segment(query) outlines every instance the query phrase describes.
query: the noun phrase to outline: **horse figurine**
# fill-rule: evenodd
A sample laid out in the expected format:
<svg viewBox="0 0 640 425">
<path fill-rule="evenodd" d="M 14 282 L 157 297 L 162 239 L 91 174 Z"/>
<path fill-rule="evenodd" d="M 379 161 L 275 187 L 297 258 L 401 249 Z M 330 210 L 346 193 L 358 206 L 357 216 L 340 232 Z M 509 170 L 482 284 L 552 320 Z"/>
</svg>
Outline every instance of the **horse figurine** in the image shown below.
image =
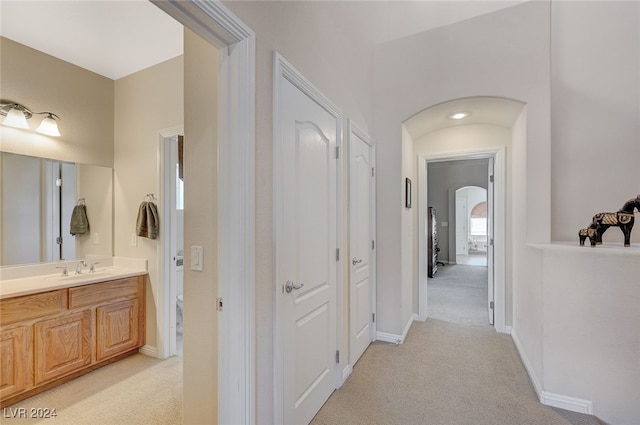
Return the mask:
<svg viewBox="0 0 640 425">
<path fill-rule="evenodd" d="M 597 228 L 595 224 L 591 223 L 587 228 L 581 229 L 578 234 L 579 236 L 580 246 L 584 246 L 585 240 L 589 237 L 590 245 L 595 248 L 597 241 Z"/>
<path fill-rule="evenodd" d="M 596 229 L 596 242 L 598 245 L 602 244 L 602 236 L 607 229 L 612 226 L 616 226 L 620 228 L 624 235 L 624 247 L 630 247 L 630 235 L 635 221 L 634 214 L 634 210 L 637 209 L 640 211 L 640 194 L 636 198 L 632 198 L 627 201 L 619 211 L 615 212 L 598 213 L 592 218 L 592 223 L 589 227 L 594 226 Z"/>
</svg>

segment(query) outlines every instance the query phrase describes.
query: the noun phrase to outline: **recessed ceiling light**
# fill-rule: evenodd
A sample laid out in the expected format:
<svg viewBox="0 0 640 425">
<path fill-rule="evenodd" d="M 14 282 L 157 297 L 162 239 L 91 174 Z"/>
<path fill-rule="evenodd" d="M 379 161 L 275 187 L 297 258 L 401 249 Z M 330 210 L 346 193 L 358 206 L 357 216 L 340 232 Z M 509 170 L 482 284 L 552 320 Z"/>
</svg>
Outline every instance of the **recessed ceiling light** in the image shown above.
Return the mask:
<svg viewBox="0 0 640 425">
<path fill-rule="evenodd" d="M 450 115 L 449 116 L 450 119 L 459 120 L 467 117 L 471 115 L 471 113 L 469 112 L 457 112 Z"/>
</svg>

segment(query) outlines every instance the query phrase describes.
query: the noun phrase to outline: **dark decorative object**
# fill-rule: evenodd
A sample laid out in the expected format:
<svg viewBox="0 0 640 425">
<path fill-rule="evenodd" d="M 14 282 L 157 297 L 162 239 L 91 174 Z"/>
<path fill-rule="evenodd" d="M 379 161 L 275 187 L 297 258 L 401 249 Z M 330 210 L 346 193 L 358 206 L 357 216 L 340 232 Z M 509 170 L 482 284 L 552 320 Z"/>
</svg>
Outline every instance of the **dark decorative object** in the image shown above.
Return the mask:
<svg viewBox="0 0 640 425">
<path fill-rule="evenodd" d="M 597 230 L 596 225 L 592 223 L 588 228 L 582 229 L 579 231 L 579 235 L 580 245 L 583 246 L 587 237 L 588 238 L 592 247 L 595 247 L 597 242 Z"/>
<path fill-rule="evenodd" d="M 438 269 L 438 253 L 440 250 L 438 247 L 437 226 L 436 213 L 434 207 L 428 207 L 428 215 L 427 219 L 428 229 L 427 235 L 428 235 L 428 258 L 427 277 L 433 278 Z"/>
<path fill-rule="evenodd" d="M 586 237 L 590 237 L 591 245 L 594 246 L 592 237 L 588 234 L 595 228 L 595 240 L 598 245 L 602 244 L 602 236 L 609 227 L 615 226 L 620 228 L 624 235 L 624 247 L 630 247 L 630 238 L 635 219 L 634 216 L 634 210 L 637 209 L 640 211 L 640 194 L 636 198 L 632 198 L 627 201 L 619 211 L 615 212 L 605 212 L 594 215 L 592 222 L 587 229 L 583 229 L 579 231 L 580 244 L 583 245 Z"/>
<path fill-rule="evenodd" d="M 405 182 L 405 207 L 409 209 L 412 207 L 412 183 L 410 179 L 406 177 Z"/>
</svg>

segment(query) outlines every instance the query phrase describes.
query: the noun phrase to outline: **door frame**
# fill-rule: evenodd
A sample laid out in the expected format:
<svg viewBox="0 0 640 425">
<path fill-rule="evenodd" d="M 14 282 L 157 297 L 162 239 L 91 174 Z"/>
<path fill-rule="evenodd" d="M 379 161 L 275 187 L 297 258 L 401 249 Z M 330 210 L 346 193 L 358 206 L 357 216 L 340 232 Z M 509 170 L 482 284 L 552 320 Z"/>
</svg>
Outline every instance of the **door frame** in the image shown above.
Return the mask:
<svg viewBox="0 0 640 425">
<path fill-rule="evenodd" d="M 175 269 L 175 262 L 169 259 L 174 255 L 172 244 L 176 237 L 174 224 L 176 220 L 175 205 L 171 206 L 171 171 L 167 166 L 170 159 L 170 142 L 179 135 L 184 135 L 184 126 L 176 126 L 159 131 L 158 159 L 159 193 L 160 214 L 164 219 L 160 221 L 160 227 L 161 243 L 158 252 L 158 275 L 162 290 L 162 296 L 158 303 L 157 312 L 158 332 L 157 357 L 163 359 L 176 354 L 176 289 L 172 282 Z"/>
<path fill-rule="evenodd" d="M 149 0 L 154 4 L 192 31 L 218 48 L 219 66 L 218 174 L 218 181 L 234 182 L 233 186 L 218 185 L 218 295 L 224 300 L 225 314 L 219 314 L 218 339 L 218 423 L 255 424 L 256 395 L 255 370 L 256 357 L 255 336 L 255 74 L 255 50 L 256 38 L 254 32 L 219 1 L 187 0 L 183 1 Z M 159 295 L 158 306 L 164 306 L 169 293 L 165 280 L 160 276 L 163 288 Z M 165 335 L 171 330 L 160 325 L 158 332 L 164 336 L 158 340 L 165 343 L 164 354 L 168 349 Z"/>
<path fill-rule="evenodd" d="M 336 268 L 336 348 L 340 353 L 344 353 L 344 348 L 342 343 L 343 329 L 343 307 L 344 303 L 343 288 L 343 260 L 344 254 L 343 243 L 343 176 L 342 129 L 343 117 L 341 111 L 276 50 L 274 54 L 273 95 L 273 154 L 274 174 L 273 178 L 274 202 L 273 209 L 274 249 L 274 318 L 273 355 L 274 423 L 284 423 L 284 384 L 283 379 L 285 367 L 284 362 L 282 324 L 282 305 L 279 294 L 284 283 L 279 271 L 280 252 L 279 248 L 283 224 L 281 223 L 283 194 L 279 183 L 282 179 L 282 165 L 280 160 L 282 153 L 282 136 L 279 124 L 279 92 L 281 84 L 281 79 L 286 79 L 337 119 L 336 146 L 338 156 L 336 170 L 336 242 L 338 250 Z M 334 367 L 335 385 L 338 389 L 344 381 L 342 374 L 342 368 L 345 362 L 345 356 L 341 356 L 338 363 Z"/>
<path fill-rule="evenodd" d="M 372 155 L 371 160 L 374 171 L 376 167 L 376 145 L 372 138 L 360 127 L 352 120 L 348 118 L 347 127 L 349 154 L 349 226 L 350 232 L 349 236 L 351 241 L 353 237 L 350 230 L 355 228 L 354 224 L 355 220 L 353 213 L 353 205 L 351 187 L 353 143 L 356 136 L 370 146 Z M 376 194 L 377 192 L 375 171 L 372 179 L 371 196 L 371 235 L 374 245 L 371 254 L 370 280 L 372 292 L 371 295 L 371 310 L 375 317 L 376 313 L 377 299 L 377 268 L 375 242 L 377 240 L 376 233 L 377 222 L 376 217 Z M 352 268 L 348 264 L 349 270 L 349 313 L 350 323 L 354 322 L 356 309 L 353 304 L 355 298 L 352 284 L 353 272 Z M 343 372 L 343 379 L 346 379 L 351 372 L 356 360 L 352 349 L 353 337 L 350 327 L 349 332 L 349 363 Z M 374 320 L 371 327 L 371 342 L 375 341 L 377 332 L 377 322 Z M 350 251 L 347 257 L 347 265 L 352 256 Z"/>
<path fill-rule="evenodd" d="M 425 321 L 427 317 L 427 243 L 424 226 L 428 198 L 427 169 L 430 162 L 485 158 L 494 157 L 494 290 L 494 327 L 497 332 L 508 333 L 506 325 L 506 179 L 506 146 L 475 149 L 418 155 L 419 204 L 418 237 L 419 241 L 418 250 L 419 278 L 418 296 L 419 302 L 419 320 Z"/>
</svg>

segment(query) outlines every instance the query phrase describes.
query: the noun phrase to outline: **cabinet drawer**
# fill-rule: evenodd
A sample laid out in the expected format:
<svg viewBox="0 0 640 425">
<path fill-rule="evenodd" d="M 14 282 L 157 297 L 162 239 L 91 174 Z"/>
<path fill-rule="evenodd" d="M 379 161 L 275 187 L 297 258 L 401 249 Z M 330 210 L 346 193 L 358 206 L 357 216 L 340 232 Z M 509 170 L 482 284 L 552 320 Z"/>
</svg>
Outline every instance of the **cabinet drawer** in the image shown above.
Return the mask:
<svg viewBox="0 0 640 425">
<path fill-rule="evenodd" d="M 110 281 L 82 286 L 69 289 L 69 309 L 99 304 L 111 300 L 125 298 L 138 295 L 141 290 L 141 277 L 134 277 Z"/>
<path fill-rule="evenodd" d="M 4 326 L 10 324 L 25 321 L 58 313 L 62 311 L 66 308 L 66 290 L 58 290 L 36 294 L 0 300 L 0 325 Z"/>
</svg>

